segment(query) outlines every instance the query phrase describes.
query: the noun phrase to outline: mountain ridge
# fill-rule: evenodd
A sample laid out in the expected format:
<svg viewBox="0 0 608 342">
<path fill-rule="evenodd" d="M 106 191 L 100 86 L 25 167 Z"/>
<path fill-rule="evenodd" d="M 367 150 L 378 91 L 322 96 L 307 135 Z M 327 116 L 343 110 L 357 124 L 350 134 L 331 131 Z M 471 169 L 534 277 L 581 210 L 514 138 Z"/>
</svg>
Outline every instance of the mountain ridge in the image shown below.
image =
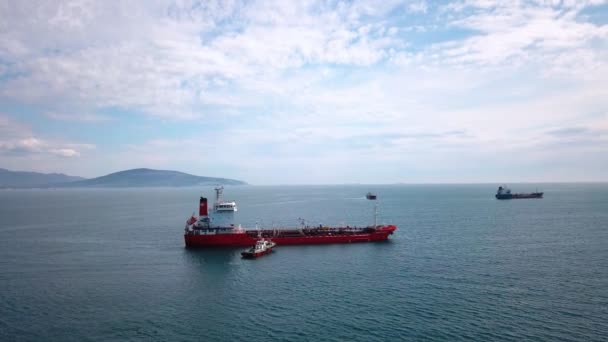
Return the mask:
<svg viewBox="0 0 608 342">
<path fill-rule="evenodd" d="M 26 188 L 52 185 L 75 181 L 85 180 L 85 178 L 77 176 L 72 176 L 61 173 L 46 173 L 27 171 L 16 171 L 0 168 L 0 188 L 12 187 L 19 188 Z"/>
<path fill-rule="evenodd" d="M 228 178 L 198 176 L 178 171 L 168 170 L 158 170 L 146 168 L 138 168 L 119 171 L 102 176 L 88 179 L 60 174 L 41 174 L 44 175 L 61 175 L 65 177 L 51 178 L 56 181 L 38 182 L 23 182 L 16 178 L 12 182 L 0 182 L 0 187 L 30 188 L 35 187 L 47 188 L 52 187 L 56 188 L 101 187 L 105 188 L 118 187 L 173 187 L 222 184 L 223 185 L 246 185 L 247 183 L 242 181 Z M 31 172 L 19 171 L 8 171 L 23 176 Z"/>
<path fill-rule="evenodd" d="M 168 170 L 160 170 L 145 168 L 136 168 L 127 170 L 119 171 L 99 177 L 61 184 L 62 187 L 173 187 L 220 184 L 227 185 L 246 185 L 247 183 L 242 181 L 233 179 L 216 177 L 198 176 L 178 171 Z"/>
</svg>

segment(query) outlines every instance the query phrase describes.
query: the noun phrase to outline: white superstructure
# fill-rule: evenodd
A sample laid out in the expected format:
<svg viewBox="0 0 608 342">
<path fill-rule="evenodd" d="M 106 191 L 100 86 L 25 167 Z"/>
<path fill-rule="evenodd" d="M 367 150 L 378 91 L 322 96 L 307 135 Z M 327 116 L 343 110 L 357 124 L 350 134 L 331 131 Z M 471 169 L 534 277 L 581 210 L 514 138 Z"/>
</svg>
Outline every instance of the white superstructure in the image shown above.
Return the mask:
<svg viewBox="0 0 608 342">
<path fill-rule="evenodd" d="M 215 187 L 216 195 L 216 200 L 214 204 L 214 210 L 218 212 L 225 211 L 236 212 L 237 210 L 237 206 L 235 201 L 225 201 L 223 198 L 223 186 L 217 186 L 219 187 Z"/>
</svg>

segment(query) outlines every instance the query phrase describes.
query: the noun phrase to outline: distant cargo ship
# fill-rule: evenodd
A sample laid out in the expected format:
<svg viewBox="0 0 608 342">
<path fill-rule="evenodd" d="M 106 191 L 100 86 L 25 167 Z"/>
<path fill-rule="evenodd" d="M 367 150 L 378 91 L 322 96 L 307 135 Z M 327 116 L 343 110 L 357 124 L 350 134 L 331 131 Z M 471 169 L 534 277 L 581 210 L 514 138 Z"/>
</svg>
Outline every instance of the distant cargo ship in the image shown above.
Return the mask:
<svg viewBox="0 0 608 342">
<path fill-rule="evenodd" d="M 254 245 L 260 238 L 270 239 L 278 245 L 325 244 L 385 241 L 397 229 L 396 225 L 376 225 L 376 208 L 374 208 L 374 225 L 362 227 L 341 226 L 337 227 L 327 227 L 322 225 L 313 227 L 309 226 L 301 219 L 301 228 L 282 228 L 246 230 L 238 226 L 211 226 L 208 211 L 207 197 L 200 197 L 198 218 L 192 216 L 186 223 L 184 237 L 186 247 L 248 247 Z"/>
<path fill-rule="evenodd" d="M 500 200 L 509 199 L 517 199 L 538 198 L 542 198 L 543 196 L 543 192 L 521 193 L 511 193 L 511 190 L 505 187 L 501 186 L 500 185 L 495 196 L 497 200 L 498 199 Z"/>
</svg>

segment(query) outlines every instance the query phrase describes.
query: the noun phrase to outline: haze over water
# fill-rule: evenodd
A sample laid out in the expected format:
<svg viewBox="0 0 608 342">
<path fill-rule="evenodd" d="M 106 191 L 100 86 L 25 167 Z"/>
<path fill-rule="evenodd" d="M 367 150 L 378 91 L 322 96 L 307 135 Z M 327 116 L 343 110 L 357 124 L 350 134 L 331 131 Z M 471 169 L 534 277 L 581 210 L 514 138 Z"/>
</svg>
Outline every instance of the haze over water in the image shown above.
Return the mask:
<svg viewBox="0 0 608 342">
<path fill-rule="evenodd" d="M 397 223 L 398 229 L 389 242 L 322 246 L 278 246 L 275 253 L 256 260 L 241 260 L 240 249 L 185 250 L 183 239 L 183 223 L 196 208 L 201 193 L 212 198 L 212 188 L 97 189 L 0 191 L 0 341 L 77 341 L 98 340 L 163 341 L 308 340 L 347 341 L 400 340 L 603 341 L 608 332 L 608 184 L 510 184 L 513 191 L 545 190 L 544 199 L 500 201 L 493 198 L 497 185 L 439 185 L 226 187 L 225 198 L 237 200 L 239 211 L 215 221 L 240 223 L 246 227 L 280 225 L 297 226 L 299 216 L 311 223 L 362 225 L 372 223 L 373 203 L 363 197 L 370 189 L 379 195 L 379 223 Z"/>
</svg>

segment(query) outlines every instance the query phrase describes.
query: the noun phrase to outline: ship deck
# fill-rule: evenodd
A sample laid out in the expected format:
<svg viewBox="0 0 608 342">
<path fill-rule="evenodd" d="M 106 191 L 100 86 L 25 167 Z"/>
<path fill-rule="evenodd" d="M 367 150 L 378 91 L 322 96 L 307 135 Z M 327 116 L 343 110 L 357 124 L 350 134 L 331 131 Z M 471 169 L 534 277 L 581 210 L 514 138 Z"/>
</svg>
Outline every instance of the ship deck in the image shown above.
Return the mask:
<svg viewBox="0 0 608 342">
<path fill-rule="evenodd" d="M 396 228 L 393 224 L 388 226 L 368 227 L 335 227 L 329 228 L 321 227 L 317 228 L 287 229 L 240 230 L 236 229 L 223 227 L 215 227 L 187 230 L 184 236 L 187 247 L 218 246 L 253 246 L 259 237 L 268 238 L 280 245 L 309 244 L 342 243 L 380 241 L 385 240 L 393 233 Z"/>
</svg>

